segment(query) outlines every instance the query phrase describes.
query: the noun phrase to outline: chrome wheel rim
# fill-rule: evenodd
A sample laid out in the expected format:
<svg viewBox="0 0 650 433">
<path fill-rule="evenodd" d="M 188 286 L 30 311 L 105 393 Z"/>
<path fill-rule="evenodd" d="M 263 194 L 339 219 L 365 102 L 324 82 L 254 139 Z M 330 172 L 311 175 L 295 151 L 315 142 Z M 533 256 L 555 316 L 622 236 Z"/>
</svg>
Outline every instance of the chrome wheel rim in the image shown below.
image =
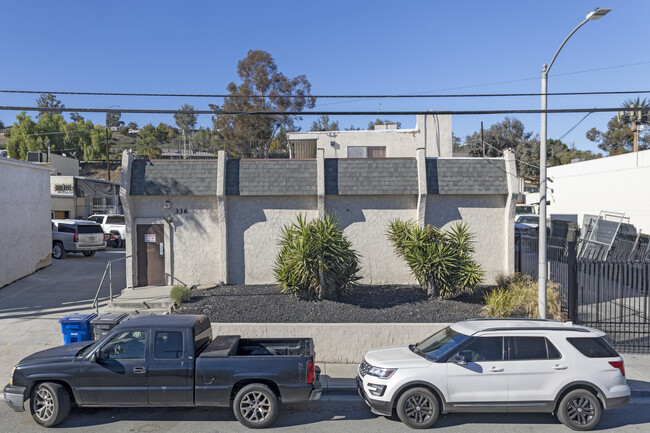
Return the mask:
<svg viewBox="0 0 650 433">
<path fill-rule="evenodd" d="M 239 405 L 240 412 L 247 421 L 254 422 L 262 422 L 270 416 L 271 410 L 271 403 L 268 397 L 262 392 L 253 391 L 244 395 Z"/>
<path fill-rule="evenodd" d="M 595 408 L 591 399 L 584 397 L 573 397 L 567 404 L 567 414 L 572 423 L 579 425 L 584 425 L 589 424 L 593 420 L 595 413 Z"/>
<path fill-rule="evenodd" d="M 427 422 L 433 415 L 433 407 L 431 402 L 425 395 L 415 395 L 408 398 L 405 403 L 404 412 L 408 418 L 419 424 Z"/>
<path fill-rule="evenodd" d="M 48 390 L 44 388 L 39 388 L 35 394 L 34 399 L 34 411 L 39 420 L 45 422 L 52 418 L 54 411 L 54 402 L 52 394 Z"/>
<path fill-rule="evenodd" d="M 62 249 L 60 245 L 58 244 L 56 245 L 55 245 L 53 249 L 54 255 L 55 258 L 59 258 L 61 255 Z"/>
</svg>

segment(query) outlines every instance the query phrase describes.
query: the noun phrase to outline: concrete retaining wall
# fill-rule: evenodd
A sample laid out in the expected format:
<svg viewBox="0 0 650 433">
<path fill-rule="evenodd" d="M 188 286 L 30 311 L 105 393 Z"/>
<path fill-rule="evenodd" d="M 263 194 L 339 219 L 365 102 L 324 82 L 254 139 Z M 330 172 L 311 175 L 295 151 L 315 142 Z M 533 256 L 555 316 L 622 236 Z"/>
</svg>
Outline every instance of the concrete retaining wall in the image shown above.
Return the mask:
<svg viewBox="0 0 650 433">
<path fill-rule="evenodd" d="M 213 335 L 240 335 L 246 338 L 311 337 L 314 341 L 317 362 L 324 363 L 359 363 L 366 352 L 374 348 L 393 346 L 401 346 L 416 343 L 450 324 L 443 323 L 286 323 L 212 323 Z"/>
</svg>

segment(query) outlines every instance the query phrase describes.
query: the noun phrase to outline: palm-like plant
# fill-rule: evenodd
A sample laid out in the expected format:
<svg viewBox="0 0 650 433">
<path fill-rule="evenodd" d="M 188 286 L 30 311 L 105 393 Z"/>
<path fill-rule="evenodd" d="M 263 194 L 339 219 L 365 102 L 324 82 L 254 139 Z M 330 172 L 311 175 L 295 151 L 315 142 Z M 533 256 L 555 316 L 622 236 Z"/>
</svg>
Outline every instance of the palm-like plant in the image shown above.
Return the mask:
<svg viewBox="0 0 650 433">
<path fill-rule="evenodd" d="M 624 111 L 618 113 L 618 117 L 619 121 L 630 125 L 630 129 L 634 134 L 633 151 L 638 152 L 638 144 L 639 126 L 644 125 L 650 125 L 650 102 L 645 99 L 641 100 L 637 96 L 636 100 L 632 99 L 628 99 L 623 103 L 622 107 Z"/>
<path fill-rule="evenodd" d="M 396 219 L 390 222 L 387 234 L 394 247 L 396 254 L 404 259 L 421 286 L 425 289 L 428 295 L 434 297 L 438 296 L 449 297 L 462 292 L 471 292 L 482 280 L 484 273 L 480 265 L 471 257 L 474 251 L 473 242 L 474 236 L 469 227 L 466 223 L 460 222 L 451 227 L 447 232 L 429 225 L 422 227 L 413 222 Z"/>
<path fill-rule="evenodd" d="M 345 237 L 335 217 L 330 215 L 307 222 L 306 216 L 299 215 L 296 221 L 282 228 L 280 239 L 281 250 L 275 258 L 274 272 L 282 292 L 296 296 L 312 294 L 319 299 L 325 299 L 347 294 L 361 277 L 357 275 L 360 270 L 358 254 L 351 248 L 351 244 Z"/>
</svg>

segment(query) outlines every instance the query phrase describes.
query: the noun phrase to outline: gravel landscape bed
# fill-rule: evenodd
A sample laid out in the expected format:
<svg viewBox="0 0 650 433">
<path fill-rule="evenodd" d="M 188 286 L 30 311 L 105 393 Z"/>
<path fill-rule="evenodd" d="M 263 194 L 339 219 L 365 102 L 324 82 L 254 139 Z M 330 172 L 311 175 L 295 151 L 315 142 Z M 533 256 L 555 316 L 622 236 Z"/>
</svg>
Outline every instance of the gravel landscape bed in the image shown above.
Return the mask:
<svg viewBox="0 0 650 433">
<path fill-rule="evenodd" d="M 279 292 L 276 285 L 228 285 L 192 291 L 191 300 L 176 309 L 177 314 L 203 314 L 208 316 L 212 322 L 287 323 L 375 323 L 454 322 L 471 318 L 482 316 L 483 296 L 491 287 L 482 287 L 470 295 L 461 295 L 453 299 L 428 299 L 422 290 L 415 286 L 390 285 L 384 286 L 359 286 L 352 295 L 336 301 L 326 300 L 321 301 L 300 299 L 296 299 Z"/>
</svg>

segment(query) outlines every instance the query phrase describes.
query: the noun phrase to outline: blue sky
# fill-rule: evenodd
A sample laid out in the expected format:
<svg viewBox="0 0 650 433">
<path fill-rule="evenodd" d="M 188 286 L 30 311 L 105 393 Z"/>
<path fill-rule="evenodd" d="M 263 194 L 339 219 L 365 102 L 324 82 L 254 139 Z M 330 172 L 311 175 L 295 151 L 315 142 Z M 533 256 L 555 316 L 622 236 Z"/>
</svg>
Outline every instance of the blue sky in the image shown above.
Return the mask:
<svg viewBox="0 0 650 433">
<path fill-rule="evenodd" d="M 235 65 L 251 48 L 270 51 L 284 75 L 307 74 L 314 94 L 374 94 L 539 92 L 541 64 L 548 63 L 566 35 L 595 7 L 610 7 L 614 10 L 603 19 L 587 23 L 570 39 L 550 72 L 549 91 L 650 90 L 650 58 L 647 28 L 650 0 L 447 1 L 281 1 L 13 1 L 2 4 L 0 89 L 131 92 L 224 93 L 229 81 L 238 82 Z M 319 100 L 317 110 L 378 110 L 402 110 L 539 108 L 540 97 L 512 98 L 338 101 Z M 212 100 L 184 98 L 89 97 L 59 96 L 68 107 L 176 108 L 186 102 L 204 110 Z M 550 97 L 549 108 L 618 106 L 631 95 Z M 592 126 L 604 129 L 611 113 L 592 114 L 563 140 L 581 149 L 597 150 L 584 136 Z M 454 116 L 453 133 L 461 137 L 503 119 L 503 115 Z M 581 114 L 549 114 L 549 138 L 559 138 L 585 115 Z M 34 105 L 35 95 L 0 94 L 0 105 Z M 123 115 L 126 121 L 174 123 L 171 115 Z M 338 117 L 341 127 L 364 126 L 375 117 Z M 528 130 L 539 133 L 539 114 L 517 116 Z M 415 127 L 415 117 L 384 116 L 401 121 L 404 128 Z M 4 124 L 12 124 L 16 113 L 0 112 Z M 103 114 L 85 116 L 100 125 L 104 122 Z M 301 125 L 307 130 L 315 117 L 305 116 Z M 199 125 L 210 125 L 209 115 L 199 116 Z"/>
</svg>

